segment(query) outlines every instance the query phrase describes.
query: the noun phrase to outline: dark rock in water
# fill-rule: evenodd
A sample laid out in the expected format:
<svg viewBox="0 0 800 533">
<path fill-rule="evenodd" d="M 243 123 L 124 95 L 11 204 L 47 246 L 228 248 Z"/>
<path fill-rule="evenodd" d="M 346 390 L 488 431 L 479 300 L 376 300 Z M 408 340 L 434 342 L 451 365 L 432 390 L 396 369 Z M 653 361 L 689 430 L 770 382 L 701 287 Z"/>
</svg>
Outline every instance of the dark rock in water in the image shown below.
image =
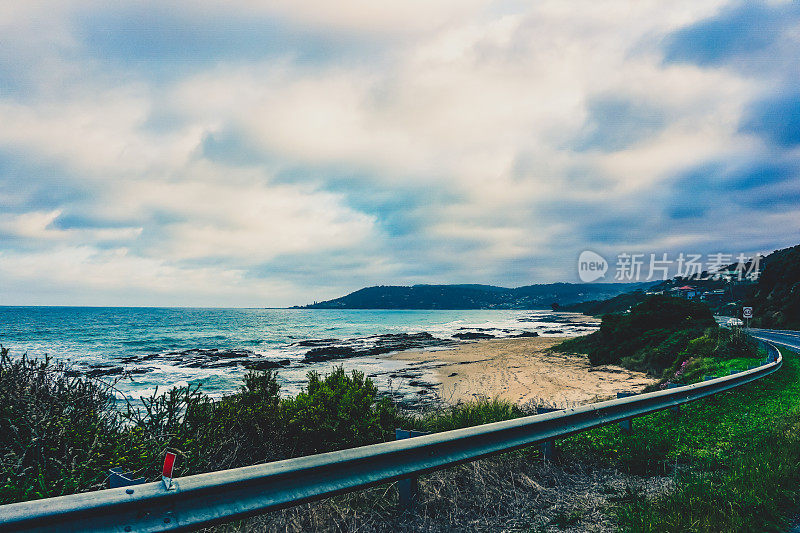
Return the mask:
<svg viewBox="0 0 800 533">
<path fill-rule="evenodd" d="M 121 374 L 124 372 L 124 368 L 120 366 L 96 365 L 95 367 L 84 373 L 88 377 L 97 377 L 104 376 Z"/>
<path fill-rule="evenodd" d="M 226 359 L 235 358 L 245 358 L 257 355 L 250 350 L 238 349 L 221 350 L 215 348 L 213 349 L 192 349 L 176 352 L 171 352 L 165 355 L 185 357 L 204 357 L 212 359 L 217 359 L 222 358 Z"/>
<path fill-rule="evenodd" d="M 536 332 L 524 331 L 512 337 L 518 338 L 527 337 L 537 337 L 540 335 Z"/>
<path fill-rule="evenodd" d="M 562 334 L 564 333 L 563 330 L 545 330 L 544 333 L 547 334 Z"/>
<path fill-rule="evenodd" d="M 478 331 L 491 331 L 497 328 L 490 328 L 470 327 L 459 327 L 458 330 L 461 331 L 465 330 Z"/>
<path fill-rule="evenodd" d="M 332 338 L 328 339 L 316 339 L 304 340 L 296 342 L 292 344 L 293 346 L 310 347 L 326 346 L 340 341 L 337 339 Z"/>
<path fill-rule="evenodd" d="M 361 356 L 374 356 L 398 351 L 450 344 L 447 340 L 437 338 L 427 332 L 410 334 L 384 334 L 340 341 L 333 345 L 314 348 L 306 353 L 303 362 L 315 362 Z"/>
<path fill-rule="evenodd" d="M 481 332 L 466 332 L 462 333 L 454 333 L 452 337 L 464 340 L 482 339 L 486 339 L 495 338 L 495 335 L 490 334 Z"/>
<path fill-rule="evenodd" d="M 281 361 L 260 360 L 258 361 L 249 361 L 244 363 L 244 367 L 251 370 L 255 370 L 260 371 L 264 370 L 280 368 L 284 366 Z"/>
<path fill-rule="evenodd" d="M 155 369 L 151 367 L 136 367 L 138 368 L 133 368 L 125 371 L 124 373 L 127 375 L 132 375 L 143 374 L 151 372 Z"/>
<path fill-rule="evenodd" d="M 121 360 L 125 363 L 138 363 L 149 360 L 156 360 L 169 362 L 177 366 L 192 368 L 219 368 L 230 367 L 242 364 L 254 358 L 261 357 L 252 351 L 244 349 L 223 349 L 213 348 L 209 349 L 195 348 L 186 350 L 149 354 L 139 357 L 127 357 Z"/>
<path fill-rule="evenodd" d="M 349 357 L 353 357 L 359 355 L 354 348 L 347 346 L 328 346 L 322 347 L 314 348 L 306 353 L 304 360 L 307 362 L 317 362 Z"/>
</svg>

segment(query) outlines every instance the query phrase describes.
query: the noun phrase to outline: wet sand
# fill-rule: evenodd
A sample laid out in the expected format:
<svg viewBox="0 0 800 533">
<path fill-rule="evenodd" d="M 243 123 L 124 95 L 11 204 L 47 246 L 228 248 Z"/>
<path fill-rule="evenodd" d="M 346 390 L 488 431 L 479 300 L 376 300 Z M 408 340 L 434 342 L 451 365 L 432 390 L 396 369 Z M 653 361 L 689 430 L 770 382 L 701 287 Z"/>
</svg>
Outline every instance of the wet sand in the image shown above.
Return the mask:
<svg viewBox="0 0 800 533">
<path fill-rule="evenodd" d="M 405 351 L 391 355 L 386 358 L 417 362 L 434 366 L 435 377 L 439 383 L 435 390 L 441 400 L 449 404 L 483 398 L 499 397 L 521 405 L 530 402 L 540 405 L 551 405 L 566 407 L 616 397 L 616 393 L 625 391 L 636 392 L 657 381 L 643 374 L 612 365 L 592 367 L 585 355 L 554 352 L 547 350 L 567 337 L 536 337 L 532 338 L 493 339 L 461 344 L 450 349 L 433 351 Z"/>
</svg>

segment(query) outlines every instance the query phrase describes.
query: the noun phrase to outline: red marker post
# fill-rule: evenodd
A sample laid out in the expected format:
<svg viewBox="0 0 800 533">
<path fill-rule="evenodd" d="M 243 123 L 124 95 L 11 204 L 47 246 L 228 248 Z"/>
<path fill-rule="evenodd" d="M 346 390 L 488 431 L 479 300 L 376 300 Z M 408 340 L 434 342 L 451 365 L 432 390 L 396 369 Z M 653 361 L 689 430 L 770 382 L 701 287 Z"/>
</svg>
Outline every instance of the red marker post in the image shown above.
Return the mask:
<svg viewBox="0 0 800 533">
<path fill-rule="evenodd" d="M 175 463 L 176 458 L 176 454 L 172 452 L 167 452 L 166 454 L 162 471 L 162 480 L 167 490 L 171 490 L 174 489 L 172 482 L 173 480 L 173 471 Z"/>
</svg>

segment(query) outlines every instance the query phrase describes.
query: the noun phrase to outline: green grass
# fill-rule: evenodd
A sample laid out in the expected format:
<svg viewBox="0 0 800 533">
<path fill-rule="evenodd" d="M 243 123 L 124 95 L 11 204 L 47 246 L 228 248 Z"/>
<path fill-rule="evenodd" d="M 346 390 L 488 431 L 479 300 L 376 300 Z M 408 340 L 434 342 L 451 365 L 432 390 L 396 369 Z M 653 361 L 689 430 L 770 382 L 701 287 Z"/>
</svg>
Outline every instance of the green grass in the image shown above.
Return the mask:
<svg viewBox="0 0 800 533">
<path fill-rule="evenodd" d="M 651 500 L 640 494 L 628 494 L 614 508 L 623 530 L 641 532 L 780 531 L 797 512 L 800 493 L 800 363 L 796 354 L 785 351 L 783 368 L 775 374 L 728 392 L 682 406 L 679 415 L 666 411 L 635 419 L 633 433 L 622 432 L 615 426 L 607 426 L 559 441 L 560 461 L 592 461 L 636 475 L 662 475 L 675 476 L 675 489 Z"/>
<path fill-rule="evenodd" d="M 495 398 L 463 403 L 422 414 L 405 414 L 398 419 L 398 423 L 404 428 L 412 428 L 419 431 L 438 432 L 478 425 L 521 417 L 527 414 L 520 407 L 505 400 Z"/>
</svg>

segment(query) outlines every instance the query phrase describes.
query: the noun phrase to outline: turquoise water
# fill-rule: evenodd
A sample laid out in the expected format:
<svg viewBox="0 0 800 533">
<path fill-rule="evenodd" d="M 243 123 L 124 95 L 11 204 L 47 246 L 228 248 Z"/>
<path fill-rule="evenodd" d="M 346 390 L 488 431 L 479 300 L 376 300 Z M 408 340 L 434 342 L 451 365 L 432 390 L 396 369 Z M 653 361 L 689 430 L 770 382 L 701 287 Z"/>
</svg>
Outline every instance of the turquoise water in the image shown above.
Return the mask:
<svg viewBox="0 0 800 533">
<path fill-rule="evenodd" d="M 204 391 L 215 396 L 237 389 L 246 370 L 236 359 L 219 359 L 215 364 L 209 359 L 183 354 L 188 350 L 242 350 L 242 361 L 284 361 L 278 372 L 284 394 L 297 393 L 309 370 L 328 371 L 333 365 L 344 364 L 346 368 L 357 368 L 372 376 L 379 385 L 407 392 L 408 386 L 391 378 L 408 367 L 408 363 L 360 353 L 379 343 L 378 335 L 398 336 L 426 332 L 432 336 L 431 349 L 442 348 L 436 344 L 461 342 L 452 335 L 468 332 L 507 338 L 525 332 L 573 335 L 591 331 L 584 325 L 568 323 L 566 315 L 544 311 L 480 310 L 455 311 L 439 310 L 354 310 L 150 308 L 21 307 L 0 307 L 0 343 L 12 350 L 12 355 L 50 356 L 71 363 L 77 370 L 88 372 L 99 369 L 124 369 L 124 373 L 114 372 L 100 378 L 115 384 L 119 395 L 134 398 L 174 386 L 201 383 Z M 303 361 L 310 348 L 297 342 L 319 340 L 314 346 L 348 346 L 355 350 L 355 356 L 344 359 L 311 363 Z"/>
</svg>

